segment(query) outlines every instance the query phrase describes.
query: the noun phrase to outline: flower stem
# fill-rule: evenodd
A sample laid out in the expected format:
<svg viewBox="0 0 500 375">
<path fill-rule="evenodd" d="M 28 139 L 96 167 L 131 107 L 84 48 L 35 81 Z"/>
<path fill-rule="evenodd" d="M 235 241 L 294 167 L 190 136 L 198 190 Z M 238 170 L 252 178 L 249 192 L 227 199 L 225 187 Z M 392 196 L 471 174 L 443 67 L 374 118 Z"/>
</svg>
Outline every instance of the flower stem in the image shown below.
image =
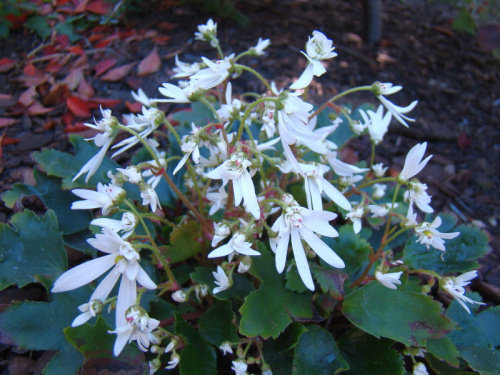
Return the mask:
<svg viewBox="0 0 500 375">
<path fill-rule="evenodd" d="M 257 77 L 266 87 L 268 90 L 272 92 L 271 86 L 269 84 L 265 78 L 259 73 L 255 70 L 247 66 L 239 64 L 234 64 L 233 66 L 236 68 L 241 68 L 239 69 L 245 70 L 251 73 Z"/>
<path fill-rule="evenodd" d="M 326 102 L 321 106 L 314 112 L 309 116 L 309 120 L 310 120 L 316 116 L 325 109 L 328 104 L 333 102 L 345 96 L 355 92 L 362 91 L 372 91 L 373 89 L 372 85 L 368 86 L 362 86 L 353 88 L 345 91 L 333 97 Z"/>
</svg>

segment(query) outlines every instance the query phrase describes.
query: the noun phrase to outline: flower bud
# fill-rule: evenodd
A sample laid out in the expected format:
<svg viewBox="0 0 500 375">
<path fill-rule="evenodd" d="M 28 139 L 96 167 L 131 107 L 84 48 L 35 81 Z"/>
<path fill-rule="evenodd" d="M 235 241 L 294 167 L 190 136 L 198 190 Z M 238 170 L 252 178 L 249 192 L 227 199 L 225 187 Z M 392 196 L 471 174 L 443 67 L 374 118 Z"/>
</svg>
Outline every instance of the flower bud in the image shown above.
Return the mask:
<svg viewBox="0 0 500 375">
<path fill-rule="evenodd" d="M 157 358 L 156 358 L 148 362 L 149 368 L 149 375 L 153 375 L 154 373 L 160 369 L 161 365 L 161 361 Z"/>
<path fill-rule="evenodd" d="M 178 290 L 172 294 L 172 299 L 177 302 L 182 303 L 188 301 L 189 298 L 184 291 L 180 290 Z"/>
<path fill-rule="evenodd" d="M 238 273 L 246 273 L 249 269 L 251 267 L 252 261 L 250 257 L 248 256 L 244 256 L 246 257 L 243 257 L 238 266 L 238 270 L 237 268 Z"/>
</svg>

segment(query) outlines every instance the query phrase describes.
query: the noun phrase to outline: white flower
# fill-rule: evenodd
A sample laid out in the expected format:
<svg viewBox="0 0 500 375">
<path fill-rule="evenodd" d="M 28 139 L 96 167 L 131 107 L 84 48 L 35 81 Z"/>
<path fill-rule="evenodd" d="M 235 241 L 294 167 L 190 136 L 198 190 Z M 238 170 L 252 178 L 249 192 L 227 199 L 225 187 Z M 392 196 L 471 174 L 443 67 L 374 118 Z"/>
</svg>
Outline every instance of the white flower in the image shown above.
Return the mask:
<svg viewBox="0 0 500 375">
<path fill-rule="evenodd" d="M 295 90 L 307 87 L 312 80 L 313 76 L 319 77 L 326 72 L 326 70 L 320 61 L 335 57 L 337 54 L 333 51 L 335 48 L 332 41 L 319 31 L 313 31 L 313 36 L 308 41 L 306 45 L 306 52 L 301 51 L 308 60 L 308 65 L 301 76 L 290 88 Z"/>
<path fill-rule="evenodd" d="M 142 204 L 143 206 L 150 205 L 151 212 L 155 212 L 157 208 L 161 208 L 160 202 L 155 190 L 150 186 L 146 184 L 146 187 L 141 188 L 141 192 L 140 196 L 142 199 Z"/>
<path fill-rule="evenodd" d="M 358 234 L 361 230 L 362 226 L 362 219 L 365 213 L 365 207 L 361 205 L 359 205 L 355 207 L 346 215 L 346 218 L 349 218 L 353 223 L 353 227 L 354 233 Z"/>
<path fill-rule="evenodd" d="M 131 306 L 127 311 L 120 325 L 117 320 L 117 327 L 114 331 L 110 331 L 110 333 L 115 333 L 117 336 L 114 347 L 114 355 L 118 357 L 126 344 L 132 341 L 136 341 L 141 351 L 146 352 L 150 345 L 152 335 L 151 332 L 158 327 L 160 322 L 157 320 L 149 317 L 142 307 L 138 306 Z"/>
<path fill-rule="evenodd" d="M 167 367 L 166 365 L 165 369 L 172 369 L 176 367 L 178 365 L 180 361 L 180 357 L 178 353 L 174 352 L 173 352 L 171 356 L 171 360 L 169 361 Z"/>
<path fill-rule="evenodd" d="M 352 209 L 351 205 L 341 192 L 337 189 L 327 180 L 323 176 L 329 169 L 327 166 L 320 164 L 315 165 L 298 163 L 305 174 L 305 188 L 307 201 L 309 209 L 321 211 L 323 208 L 321 195 L 324 193 L 334 202 L 343 209 L 348 210 Z"/>
<path fill-rule="evenodd" d="M 427 185 L 414 180 L 411 180 L 408 185 L 408 190 L 404 194 L 404 200 L 409 202 L 409 208 L 413 209 L 414 202 L 422 212 L 431 213 L 435 210 L 430 206 L 431 200 L 431 196 L 428 195 L 426 191 L 427 189 Z"/>
<path fill-rule="evenodd" d="M 465 296 L 465 291 L 464 287 L 470 284 L 471 280 L 477 276 L 477 271 L 473 270 L 465 273 L 457 277 L 447 277 L 440 280 L 440 285 L 442 289 L 453 296 L 462 306 L 470 315 L 470 310 L 464 302 L 475 304 L 484 305 L 484 303 L 478 302 L 471 299 Z"/>
<path fill-rule="evenodd" d="M 375 175 L 375 177 L 380 178 L 384 177 L 386 172 L 388 169 L 388 167 L 384 167 L 383 164 L 383 163 L 372 164 L 372 170 Z"/>
<path fill-rule="evenodd" d="M 407 127 L 408 125 L 405 120 L 412 122 L 416 120 L 403 115 L 409 112 L 417 105 L 418 101 L 412 102 L 409 106 L 405 107 L 400 107 L 395 105 L 390 101 L 383 96 L 392 94 L 402 89 L 401 85 L 392 87 L 392 83 L 378 83 L 379 93 L 377 97 L 390 113 L 395 117 L 398 122 Z"/>
<path fill-rule="evenodd" d="M 175 62 L 176 68 L 173 68 L 173 70 L 176 74 L 171 77 L 174 78 L 185 78 L 190 76 L 198 72 L 201 68 L 202 67 L 200 63 L 195 63 L 191 64 L 183 62 L 179 60 L 177 54 L 175 56 Z"/>
<path fill-rule="evenodd" d="M 235 375 L 247 375 L 247 370 L 248 366 L 243 360 L 239 360 L 237 361 L 232 361 L 232 365 L 234 365 L 230 368 L 235 372 Z"/>
<path fill-rule="evenodd" d="M 232 280 L 229 279 L 226 274 L 222 268 L 222 267 L 218 266 L 216 272 L 212 272 L 213 275 L 215 279 L 215 285 L 219 285 L 213 289 L 213 294 L 215 294 L 225 290 L 231 287 L 232 285 Z"/>
<path fill-rule="evenodd" d="M 131 94 L 134 99 L 135 100 L 140 103 L 147 107 L 151 107 L 153 103 L 154 102 L 150 99 L 149 98 L 141 88 L 139 88 L 137 93 L 136 93 L 133 91 L 131 91 Z"/>
<path fill-rule="evenodd" d="M 350 175 L 363 173 L 369 171 L 369 168 L 360 168 L 356 166 L 349 164 L 337 159 L 337 152 L 333 151 L 327 153 L 325 157 L 335 173 L 340 176 L 350 176 Z"/>
<path fill-rule="evenodd" d="M 192 155 L 193 162 L 197 165 L 200 161 L 200 157 L 199 144 L 200 141 L 196 135 L 199 129 L 194 123 L 191 124 L 192 130 L 192 135 L 187 135 L 183 137 L 181 145 L 180 144 L 181 149 L 185 154 L 179 162 L 173 172 L 173 176 L 179 171 L 186 162 L 190 155 Z"/>
<path fill-rule="evenodd" d="M 125 169 L 121 168 L 117 168 L 118 171 L 121 172 L 125 180 L 125 181 L 129 182 L 133 184 L 139 184 L 142 180 L 142 176 L 140 171 L 138 167 L 132 166 L 130 166 Z"/>
<path fill-rule="evenodd" d="M 266 49 L 271 43 L 269 39 L 265 39 L 263 41 L 262 38 L 259 38 L 256 46 L 249 49 L 252 55 L 256 55 L 259 56 L 264 54 L 264 49 Z"/>
<path fill-rule="evenodd" d="M 377 184 L 373 184 L 372 189 L 373 187 L 373 191 L 372 195 L 373 199 L 380 199 L 384 197 L 385 196 L 385 192 L 387 188 L 387 185 L 380 184 L 376 183 Z"/>
<path fill-rule="evenodd" d="M 421 362 L 416 362 L 414 365 L 412 375 L 429 375 L 425 365 Z"/>
<path fill-rule="evenodd" d="M 212 207 L 210 208 L 209 215 L 212 215 L 222 208 L 223 210 L 227 203 L 228 195 L 223 185 L 219 188 L 217 192 L 210 192 L 206 194 L 206 198 L 213 203 Z M 212 246 L 214 246 L 213 243 Z"/>
<path fill-rule="evenodd" d="M 223 342 L 221 346 L 218 348 L 221 349 L 223 351 L 223 355 L 226 355 L 228 353 L 232 354 L 233 352 L 232 348 L 231 347 L 231 343 L 227 341 L 225 342 Z"/>
<path fill-rule="evenodd" d="M 458 236 L 461 232 L 445 233 L 440 233 L 437 229 L 442 223 L 441 217 L 437 216 L 432 223 L 425 222 L 415 228 L 415 232 L 419 237 L 416 241 L 424 245 L 429 249 L 430 246 L 442 251 L 446 251 L 444 244 L 444 239 L 452 239 Z"/>
<path fill-rule="evenodd" d="M 363 176 L 357 175 L 351 175 L 347 176 L 340 176 L 339 180 L 338 181 L 339 186 L 345 189 L 350 186 L 355 186 L 355 184 L 363 179 Z"/>
<path fill-rule="evenodd" d="M 120 202 L 124 197 L 126 193 L 124 189 L 114 185 L 104 185 L 98 182 L 97 187 L 97 191 L 82 189 L 76 189 L 72 190 L 72 193 L 85 200 L 82 201 L 76 201 L 72 203 L 71 209 L 91 209 L 100 208 L 103 215 L 108 215 Z"/>
<path fill-rule="evenodd" d="M 236 232 L 228 243 L 214 250 L 208 254 L 208 258 L 212 258 L 224 256 L 232 254 L 234 252 L 245 255 L 256 256 L 261 255 L 260 253 L 252 249 L 251 250 L 252 243 L 246 241 L 246 237 L 244 233 Z"/>
<path fill-rule="evenodd" d="M 386 273 L 382 273 L 376 270 L 375 275 L 376 279 L 383 285 L 388 288 L 391 289 L 397 289 L 396 285 L 394 284 L 401 285 L 401 283 L 399 279 L 403 272 L 402 271 L 398 272 Z"/>
<path fill-rule="evenodd" d="M 177 302 L 182 303 L 188 301 L 189 298 L 184 291 L 180 290 L 178 290 L 173 293 L 172 294 L 172 299 Z"/>
<path fill-rule="evenodd" d="M 154 359 L 148 362 L 149 370 L 149 371 L 148 375 L 153 375 L 160 369 L 161 365 L 161 361 L 157 358 Z"/>
<path fill-rule="evenodd" d="M 372 213 L 372 217 L 383 217 L 387 215 L 391 209 L 391 205 L 393 210 L 395 208 L 398 206 L 398 203 L 391 204 L 393 203 L 390 204 L 372 205 L 368 205 L 368 210 Z"/>
<path fill-rule="evenodd" d="M 214 87 L 222 83 L 225 79 L 229 77 L 229 69 L 233 66 L 230 60 L 231 55 L 223 60 L 219 60 L 214 62 L 202 56 L 203 61 L 208 67 L 199 71 L 195 74 L 190 77 L 191 81 L 196 85 L 204 89 L 209 89 Z"/>
<path fill-rule="evenodd" d="M 408 226 L 414 226 L 418 225 L 417 218 L 417 213 L 414 213 L 413 211 L 413 207 L 414 206 L 410 205 L 408 210 L 405 222 L 404 221 L 404 226 L 410 227 Z"/>
<path fill-rule="evenodd" d="M 419 173 L 426 165 L 432 156 L 432 154 L 422 161 L 424 155 L 426 150 L 427 144 L 426 142 L 419 144 L 415 145 L 408 153 L 406 157 L 403 169 L 398 177 L 401 182 L 405 182 Z"/>
<path fill-rule="evenodd" d="M 95 145 L 100 148 L 99 152 L 86 163 L 82 167 L 78 173 L 73 179 L 72 182 L 79 178 L 82 174 L 87 173 L 85 181 L 87 183 L 91 176 L 95 174 L 102 162 L 108 149 L 118 133 L 117 127 L 119 124 L 117 119 L 111 115 L 111 109 L 103 110 L 101 106 L 100 110 L 103 118 L 99 121 L 94 120 L 95 124 L 84 123 L 84 125 L 102 132 L 93 137 L 85 140 L 94 140 Z"/>
<path fill-rule="evenodd" d="M 81 314 L 76 317 L 70 326 L 75 327 L 82 325 L 92 318 L 97 316 L 101 312 L 103 307 L 103 303 L 106 299 L 111 291 L 112 287 L 110 287 L 102 283 L 96 289 L 90 298 L 89 302 L 81 305 L 77 308 L 80 310 Z"/>
<path fill-rule="evenodd" d="M 391 119 L 391 112 L 387 112 L 384 116 L 383 111 L 383 107 L 384 106 L 380 105 L 375 113 L 369 109 L 366 113 L 363 109 L 358 109 L 364 121 L 367 126 L 370 137 L 373 143 L 377 145 L 381 142 L 388 129 Z"/>
<path fill-rule="evenodd" d="M 276 254 L 276 267 L 278 272 L 282 273 L 285 267 L 288 247 L 291 238 L 293 252 L 298 271 L 301 278 L 307 288 L 313 291 L 315 289 L 304 248 L 302 244 L 302 238 L 320 258 L 330 265 L 337 268 L 344 268 L 345 265 L 341 258 L 320 239 L 315 233 L 329 237 L 336 237 L 339 233 L 327 223 L 336 218 L 336 214 L 331 212 L 310 210 L 300 206 L 297 203 L 290 194 L 284 194 L 282 200 L 288 206 L 284 209 L 282 214 L 272 226 L 272 231 L 279 233 L 276 238 L 271 239 L 270 243 L 271 247 Z"/>
<path fill-rule="evenodd" d="M 214 23 L 212 19 L 207 20 L 207 24 L 203 24 L 198 26 L 198 32 L 195 32 L 195 39 L 197 40 L 204 41 L 208 41 L 212 47 L 216 47 L 218 43 L 216 35 L 217 33 L 217 23 Z"/>
<path fill-rule="evenodd" d="M 121 274 L 122 276 L 118 293 L 116 308 L 116 315 L 117 327 L 123 322 L 126 310 L 131 306 L 135 304 L 136 298 L 136 280 L 144 287 L 148 289 L 155 289 L 156 285 L 142 268 L 139 264 L 139 254 L 135 248 L 128 242 L 124 240 L 115 232 L 108 228 L 103 228 L 103 234 L 98 234 L 93 238 L 86 240 L 90 245 L 99 250 L 108 254 L 84 263 L 69 270 L 62 274 L 55 282 L 51 291 L 54 293 L 63 292 L 75 289 L 91 282 L 112 268 L 111 272 L 103 279 L 96 289 L 94 299 L 105 299 L 116 283 Z"/>
<path fill-rule="evenodd" d="M 137 217 L 133 213 L 127 212 L 122 215 L 121 220 L 110 219 L 108 218 L 101 218 L 95 219 L 89 224 L 93 225 L 109 228 L 116 232 L 122 231 L 124 232 L 122 236 L 124 239 L 128 237 L 132 234 L 134 230 L 137 225 Z"/>
<path fill-rule="evenodd" d="M 231 233 L 230 229 L 226 224 L 220 223 L 215 223 L 214 221 L 214 236 L 212 240 L 211 246 L 214 247 L 221 241 L 227 237 Z"/>
<path fill-rule="evenodd" d="M 181 88 L 172 84 L 166 83 L 161 84 L 164 87 L 159 87 L 158 89 L 162 95 L 163 95 L 171 99 L 157 99 L 156 102 L 173 103 L 190 103 L 193 98 L 194 101 L 193 95 L 198 92 L 202 92 L 200 87 L 194 82 L 190 81 L 186 87 Z"/>
<path fill-rule="evenodd" d="M 238 266 L 237 272 L 240 273 L 246 273 L 250 268 L 252 264 L 252 261 L 250 257 L 248 256 L 246 256 L 242 258 Z"/>
<path fill-rule="evenodd" d="M 235 206 L 239 205 L 242 201 L 246 211 L 252 214 L 256 219 L 260 219 L 260 209 L 257 198 L 254 185 L 248 169 L 250 167 L 251 163 L 242 152 L 237 152 L 232 154 L 230 158 L 206 175 L 208 178 L 215 179 L 221 179 L 223 182 L 223 186 L 227 184 L 229 180 L 233 181 L 234 201 Z"/>
</svg>

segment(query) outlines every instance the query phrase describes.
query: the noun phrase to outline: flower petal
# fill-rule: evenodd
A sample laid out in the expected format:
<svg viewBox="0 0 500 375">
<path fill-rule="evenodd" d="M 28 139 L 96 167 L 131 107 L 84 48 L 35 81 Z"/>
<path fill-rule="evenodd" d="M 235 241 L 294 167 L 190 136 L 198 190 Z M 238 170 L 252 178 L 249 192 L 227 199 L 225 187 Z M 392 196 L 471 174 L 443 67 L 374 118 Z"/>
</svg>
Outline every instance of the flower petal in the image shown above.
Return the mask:
<svg viewBox="0 0 500 375">
<path fill-rule="evenodd" d="M 310 230 L 304 227 L 299 228 L 299 232 L 302 237 L 316 253 L 323 260 L 330 265 L 336 268 L 344 268 L 345 264 L 341 258 L 329 247 L 318 237 Z"/>
<path fill-rule="evenodd" d="M 308 262 L 298 231 L 292 229 L 291 232 L 292 247 L 297 268 L 300 276 L 305 285 L 309 290 L 314 291 L 315 287 L 310 271 Z"/>
</svg>

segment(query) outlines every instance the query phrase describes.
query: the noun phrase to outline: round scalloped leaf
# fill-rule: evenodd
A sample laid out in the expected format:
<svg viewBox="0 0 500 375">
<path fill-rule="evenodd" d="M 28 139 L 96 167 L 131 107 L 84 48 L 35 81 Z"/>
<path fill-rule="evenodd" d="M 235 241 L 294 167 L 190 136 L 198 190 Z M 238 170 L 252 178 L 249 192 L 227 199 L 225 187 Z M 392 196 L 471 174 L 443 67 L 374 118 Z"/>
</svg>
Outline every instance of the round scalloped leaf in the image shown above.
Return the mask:
<svg viewBox="0 0 500 375">
<path fill-rule="evenodd" d="M 237 329 L 233 322 L 234 314 L 232 308 L 231 301 L 217 301 L 214 305 L 203 314 L 198 321 L 200 333 L 208 342 L 218 347 L 224 342 L 228 341 L 231 342 L 238 342 L 239 338 L 237 334 Z"/>
</svg>

